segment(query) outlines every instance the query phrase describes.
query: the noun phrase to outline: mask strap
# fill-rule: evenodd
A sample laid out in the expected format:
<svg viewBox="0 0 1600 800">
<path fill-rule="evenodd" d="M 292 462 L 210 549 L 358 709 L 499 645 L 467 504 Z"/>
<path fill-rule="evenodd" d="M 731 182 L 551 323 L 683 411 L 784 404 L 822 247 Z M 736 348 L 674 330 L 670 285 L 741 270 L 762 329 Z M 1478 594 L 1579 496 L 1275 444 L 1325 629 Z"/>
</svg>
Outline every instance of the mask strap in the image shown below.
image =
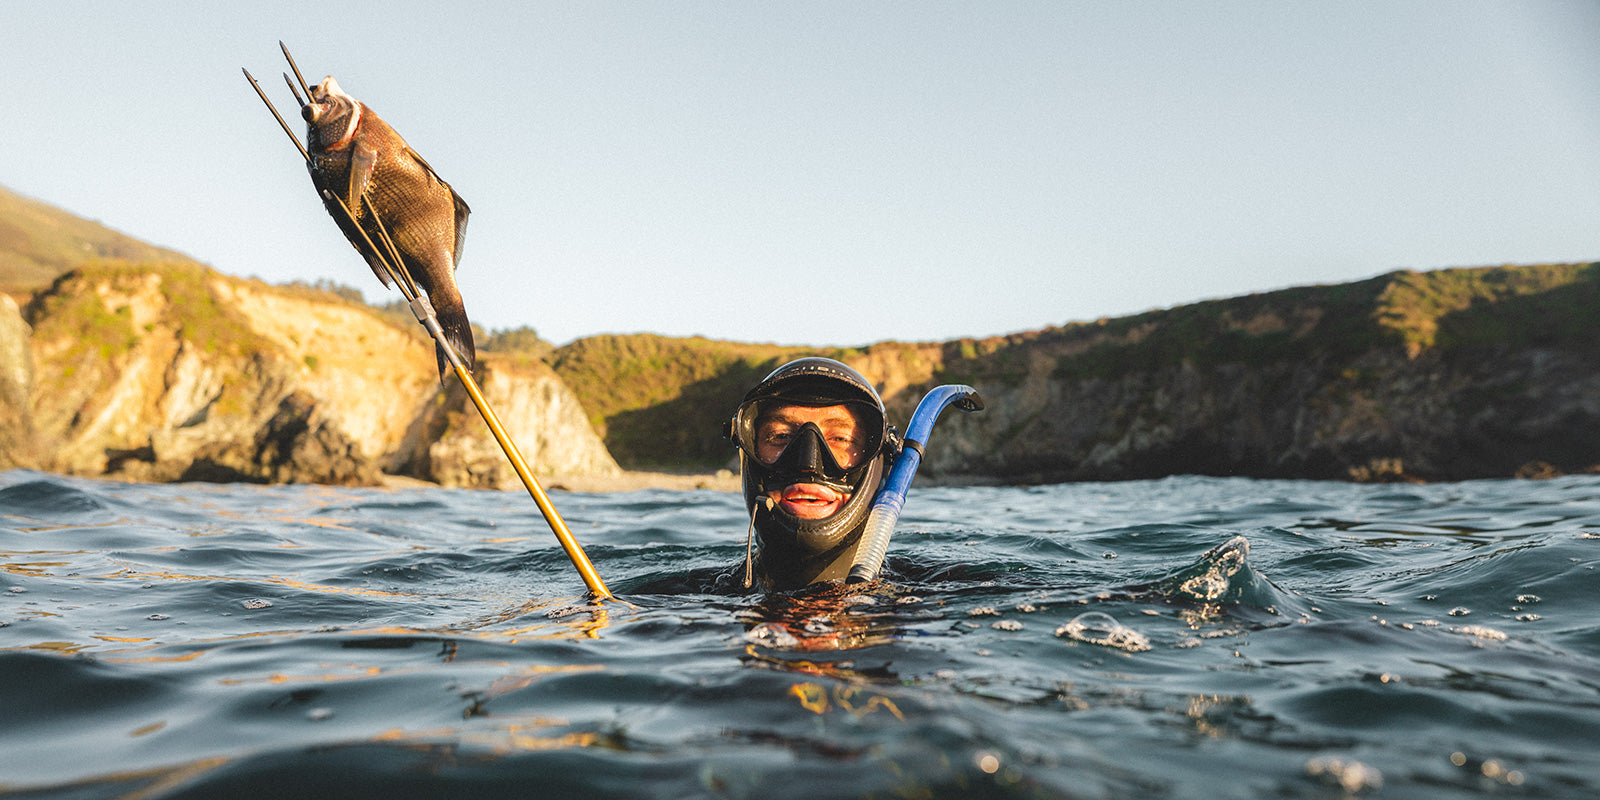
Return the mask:
<svg viewBox="0 0 1600 800">
<path fill-rule="evenodd" d="M 757 512 L 753 509 L 751 513 L 751 521 L 747 533 L 746 554 L 743 584 L 744 588 L 749 589 L 753 584 L 753 535 Z M 764 506 L 770 514 L 775 504 L 770 497 L 762 495 L 757 502 L 757 506 Z"/>
</svg>

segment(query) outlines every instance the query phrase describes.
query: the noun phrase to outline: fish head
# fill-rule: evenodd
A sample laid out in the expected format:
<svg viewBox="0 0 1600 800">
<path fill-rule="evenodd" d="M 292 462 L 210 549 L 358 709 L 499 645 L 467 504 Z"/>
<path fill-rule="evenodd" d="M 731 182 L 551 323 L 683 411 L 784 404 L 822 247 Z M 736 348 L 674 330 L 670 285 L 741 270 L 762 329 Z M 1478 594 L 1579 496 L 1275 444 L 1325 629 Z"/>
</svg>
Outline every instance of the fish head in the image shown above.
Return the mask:
<svg viewBox="0 0 1600 800">
<path fill-rule="evenodd" d="M 301 110 L 308 127 L 308 139 L 313 149 L 341 149 L 351 141 L 359 124 L 362 113 L 361 103 L 343 91 L 332 76 L 328 76 L 320 83 L 311 89 L 309 101 Z"/>
</svg>

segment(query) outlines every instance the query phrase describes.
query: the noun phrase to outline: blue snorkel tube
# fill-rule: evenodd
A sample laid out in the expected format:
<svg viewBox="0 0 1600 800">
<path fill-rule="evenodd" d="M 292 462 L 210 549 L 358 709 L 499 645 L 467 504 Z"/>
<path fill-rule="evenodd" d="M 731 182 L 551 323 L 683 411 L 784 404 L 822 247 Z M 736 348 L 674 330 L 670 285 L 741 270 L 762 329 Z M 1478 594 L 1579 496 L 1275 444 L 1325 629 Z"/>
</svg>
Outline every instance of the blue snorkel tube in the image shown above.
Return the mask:
<svg viewBox="0 0 1600 800">
<path fill-rule="evenodd" d="M 924 448 L 933 427 L 943 409 L 952 404 L 962 411 L 974 412 L 983 410 L 983 401 L 974 389 L 965 385 L 941 385 L 928 392 L 919 403 L 912 417 L 902 443 L 902 448 L 883 486 L 875 498 L 864 529 L 862 541 L 847 577 L 847 584 L 873 581 L 881 568 L 893 530 L 904 504 L 909 487 L 921 462 Z"/>
</svg>

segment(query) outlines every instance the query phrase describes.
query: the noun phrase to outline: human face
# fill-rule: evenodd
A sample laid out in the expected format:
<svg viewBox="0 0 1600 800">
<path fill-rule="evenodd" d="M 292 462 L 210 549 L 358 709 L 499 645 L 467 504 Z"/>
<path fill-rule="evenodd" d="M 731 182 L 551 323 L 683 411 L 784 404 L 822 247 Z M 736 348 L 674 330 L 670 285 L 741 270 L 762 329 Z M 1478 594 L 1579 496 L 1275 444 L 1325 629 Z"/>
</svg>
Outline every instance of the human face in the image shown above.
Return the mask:
<svg viewBox="0 0 1600 800">
<path fill-rule="evenodd" d="M 802 426 L 813 422 L 822 432 L 824 440 L 838 464 L 848 469 L 857 466 L 865 456 L 865 436 L 858 411 L 846 405 L 818 407 L 787 405 L 766 410 L 756 422 L 756 457 L 767 465 L 775 462 Z M 797 483 L 769 491 L 767 495 L 783 510 L 800 519 L 821 519 L 836 513 L 849 498 L 849 494 L 815 483 Z"/>
</svg>

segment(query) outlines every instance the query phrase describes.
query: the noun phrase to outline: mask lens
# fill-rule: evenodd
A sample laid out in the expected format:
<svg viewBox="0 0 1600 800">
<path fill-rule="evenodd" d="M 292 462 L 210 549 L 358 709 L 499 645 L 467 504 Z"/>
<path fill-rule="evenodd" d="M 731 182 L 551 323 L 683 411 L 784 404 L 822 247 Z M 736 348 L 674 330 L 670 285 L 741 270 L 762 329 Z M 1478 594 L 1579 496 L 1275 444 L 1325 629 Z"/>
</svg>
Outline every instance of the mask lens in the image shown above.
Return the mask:
<svg viewBox="0 0 1600 800">
<path fill-rule="evenodd" d="M 881 423 L 873 424 L 876 410 L 852 404 L 829 407 L 783 405 L 761 408 L 759 403 L 749 403 L 740 409 L 735 420 L 735 432 L 738 445 L 755 461 L 770 466 L 785 460 L 790 450 L 802 444 L 817 451 L 800 459 L 827 465 L 840 472 L 853 468 L 878 451 L 882 444 Z M 806 437 L 813 440 L 814 446 L 802 441 Z"/>
<path fill-rule="evenodd" d="M 843 434 L 825 435 L 815 423 L 808 422 L 797 428 L 781 424 L 763 426 L 758 431 L 758 445 L 762 462 L 769 466 L 784 465 L 791 470 L 837 477 L 860 460 L 860 450 L 854 438 L 844 439 Z"/>
</svg>

